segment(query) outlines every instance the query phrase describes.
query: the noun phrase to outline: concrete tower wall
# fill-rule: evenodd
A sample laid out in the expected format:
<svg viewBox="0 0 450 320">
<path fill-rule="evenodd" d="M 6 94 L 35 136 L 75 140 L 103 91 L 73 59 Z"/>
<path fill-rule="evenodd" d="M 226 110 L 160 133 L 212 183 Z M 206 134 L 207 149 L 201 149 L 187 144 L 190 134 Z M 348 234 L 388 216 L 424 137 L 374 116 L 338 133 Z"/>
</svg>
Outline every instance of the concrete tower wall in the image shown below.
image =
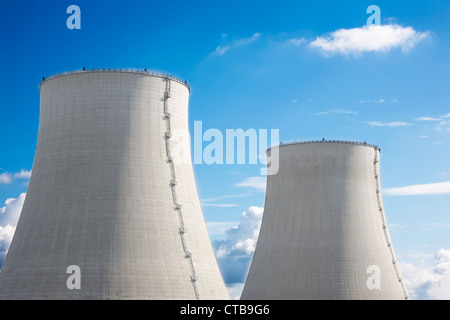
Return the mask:
<svg viewBox="0 0 450 320">
<path fill-rule="evenodd" d="M 229 299 L 210 244 L 198 198 L 192 165 L 176 163 L 171 155 L 172 140 L 170 136 L 173 130 L 188 130 L 188 110 L 189 86 L 171 77 L 144 72 L 124 70 L 89 70 L 56 75 L 41 83 L 41 110 L 37 149 L 27 195 L 18 225 L 0 276 L 0 299 Z M 81 290 L 69 290 L 65 282 L 69 276 L 66 271 L 71 264 L 81 268 Z"/>
<path fill-rule="evenodd" d="M 402 283 L 388 231 L 381 197 L 379 171 L 379 147 L 355 143 L 317 142 L 285 145 L 278 147 L 280 163 L 278 173 L 268 177 L 264 215 L 256 250 L 242 295 L 242 299 L 405 299 L 407 292 Z M 376 273 L 380 276 L 380 289 L 374 288 Z M 374 271 L 370 266 L 379 267 L 379 272 Z"/>
</svg>

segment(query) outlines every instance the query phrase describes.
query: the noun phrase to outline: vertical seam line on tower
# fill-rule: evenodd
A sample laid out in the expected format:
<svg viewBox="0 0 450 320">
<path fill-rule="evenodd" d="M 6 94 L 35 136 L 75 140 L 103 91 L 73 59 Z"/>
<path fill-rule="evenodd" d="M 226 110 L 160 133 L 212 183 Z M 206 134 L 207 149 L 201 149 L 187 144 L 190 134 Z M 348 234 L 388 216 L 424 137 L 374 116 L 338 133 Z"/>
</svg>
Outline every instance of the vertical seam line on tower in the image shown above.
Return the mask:
<svg viewBox="0 0 450 320">
<path fill-rule="evenodd" d="M 387 223 L 384 210 L 381 199 L 381 184 L 379 178 L 379 173 L 377 170 L 377 165 L 379 162 L 378 155 L 378 151 L 379 150 L 375 149 L 374 158 L 374 175 L 376 183 L 376 189 L 377 199 L 379 211 L 381 215 L 383 229 L 385 240 L 391 254 L 392 262 L 398 281 L 399 281 L 403 291 L 405 299 L 409 300 L 410 298 L 408 294 L 404 283 L 400 273 L 393 249 L 392 243 L 389 236 L 388 232 Z"/>
<path fill-rule="evenodd" d="M 176 192 L 176 188 L 177 182 L 176 178 L 174 160 L 170 151 L 170 138 L 172 137 L 170 120 L 172 115 L 168 111 L 168 100 L 170 97 L 171 79 L 167 77 L 165 78 L 166 84 L 163 101 L 164 101 L 164 114 L 163 118 L 166 122 L 166 131 L 164 135 L 165 145 L 166 149 L 167 163 L 169 164 L 171 177 L 170 184 L 174 206 L 173 210 L 178 213 L 179 226 L 178 231 L 184 253 L 184 258 L 187 259 L 189 264 L 191 273 L 190 278 L 194 291 L 196 299 L 200 300 L 197 284 L 197 280 L 198 280 L 192 258 L 192 253 L 188 250 L 188 246 L 185 237 L 186 230 L 185 227 L 181 204 L 179 204 Z"/>
</svg>

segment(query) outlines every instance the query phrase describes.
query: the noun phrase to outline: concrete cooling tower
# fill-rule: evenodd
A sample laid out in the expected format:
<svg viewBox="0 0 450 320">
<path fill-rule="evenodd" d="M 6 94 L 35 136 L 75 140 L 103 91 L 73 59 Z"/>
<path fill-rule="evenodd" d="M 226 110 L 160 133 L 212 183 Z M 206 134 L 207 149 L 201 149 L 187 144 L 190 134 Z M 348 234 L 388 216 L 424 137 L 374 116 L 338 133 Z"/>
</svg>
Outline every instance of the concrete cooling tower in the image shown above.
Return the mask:
<svg viewBox="0 0 450 320">
<path fill-rule="evenodd" d="M 279 151 L 279 170 L 277 174 L 268 176 L 265 206 L 261 229 L 254 256 L 242 294 L 241 299 L 344 300 L 373 300 L 408 299 L 408 293 L 403 283 L 389 234 L 382 201 L 379 166 L 380 150 L 377 146 L 361 143 L 334 141 L 285 144 L 269 149 L 268 153 Z"/>
<path fill-rule="evenodd" d="M 190 89 L 187 84 L 170 76 L 129 69 L 79 70 L 55 75 L 41 82 L 41 111 L 37 147 L 26 199 L 15 234 L 0 276 L 0 299 L 228 299 L 228 295 L 215 259 L 202 214 L 191 164 L 178 163 L 172 151 L 174 144 L 172 133 L 176 130 L 188 130 L 188 101 Z"/>
</svg>

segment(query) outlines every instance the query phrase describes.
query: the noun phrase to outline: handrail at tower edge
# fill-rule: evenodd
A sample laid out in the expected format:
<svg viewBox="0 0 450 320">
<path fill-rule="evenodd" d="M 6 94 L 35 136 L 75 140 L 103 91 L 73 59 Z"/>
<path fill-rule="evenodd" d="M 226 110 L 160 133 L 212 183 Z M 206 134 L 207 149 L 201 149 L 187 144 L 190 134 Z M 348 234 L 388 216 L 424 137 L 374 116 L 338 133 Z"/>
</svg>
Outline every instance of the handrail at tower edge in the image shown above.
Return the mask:
<svg viewBox="0 0 450 320">
<path fill-rule="evenodd" d="M 75 74 L 94 73 L 109 73 L 107 72 L 115 73 L 113 72 L 120 73 L 132 73 L 153 76 L 163 78 L 163 79 L 168 78 L 181 84 L 185 86 L 190 93 L 190 86 L 184 81 L 180 79 L 169 74 L 156 72 L 134 68 L 98 68 L 96 69 L 85 69 L 70 71 L 54 74 L 42 80 L 39 85 L 39 90 L 41 89 L 42 85 L 51 80 L 57 78 Z"/>
<path fill-rule="evenodd" d="M 296 145 L 301 144 L 325 143 L 333 143 L 350 144 L 364 146 L 370 147 L 375 149 L 381 152 L 381 148 L 377 145 L 371 144 L 365 142 L 361 142 L 345 140 L 309 140 L 305 141 L 295 141 L 284 143 L 280 143 L 279 145 L 275 145 L 270 147 L 266 150 L 266 152 L 270 151 L 273 148 Z"/>
</svg>

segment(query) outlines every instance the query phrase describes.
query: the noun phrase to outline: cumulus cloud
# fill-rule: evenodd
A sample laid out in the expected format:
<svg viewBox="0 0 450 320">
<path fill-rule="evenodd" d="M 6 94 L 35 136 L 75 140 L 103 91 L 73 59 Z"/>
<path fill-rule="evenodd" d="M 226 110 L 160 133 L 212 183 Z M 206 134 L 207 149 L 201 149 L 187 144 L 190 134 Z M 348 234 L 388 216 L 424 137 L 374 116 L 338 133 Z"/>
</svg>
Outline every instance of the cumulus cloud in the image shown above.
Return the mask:
<svg viewBox="0 0 450 320">
<path fill-rule="evenodd" d="M 401 187 L 387 188 L 383 190 L 383 194 L 390 196 L 406 196 L 429 195 L 435 195 L 450 194 L 450 181 L 445 182 L 426 184 L 419 184 Z"/>
<path fill-rule="evenodd" d="M 27 194 L 23 193 L 17 198 L 10 198 L 5 201 L 5 205 L 0 208 L 0 267 L 3 263 L 5 258 L 15 230 L 23 205 L 26 195 Z"/>
<path fill-rule="evenodd" d="M 224 280 L 228 287 L 244 283 L 256 245 L 259 234 L 263 212 L 263 207 L 251 206 L 248 210 L 242 213 L 239 224 L 230 228 L 225 231 L 225 239 L 214 240 L 213 245 L 218 263 L 220 265 Z"/>
<path fill-rule="evenodd" d="M 23 169 L 19 172 L 14 174 L 14 178 L 17 179 L 29 179 L 31 176 L 31 171 L 23 170 Z"/>
<path fill-rule="evenodd" d="M 12 175 L 7 172 L 3 172 L 5 173 L 0 174 L 0 184 L 10 184 L 12 181 Z"/>
<path fill-rule="evenodd" d="M 338 54 L 359 56 L 366 52 L 387 52 L 395 48 L 400 48 L 403 52 L 407 52 L 421 41 L 429 37 L 429 32 L 419 32 L 410 27 L 403 27 L 396 24 L 391 24 L 387 25 L 380 25 L 364 26 L 359 28 L 341 29 L 332 32 L 328 35 L 323 35 L 318 37 L 310 43 L 310 47 L 319 49 L 327 56 Z"/>
<path fill-rule="evenodd" d="M 24 170 L 22 169 L 21 171 L 13 174 L 8 172 L 1 173 L 0 176 L 0 184 L 8 184 L 12 183 L 15 179 L 29 179 L 31 175 L 31 171 Z"/>
<path fill-rule="evenodd" d="M 242 187 L 248 187 L 256 189 L 256 190 L 264 192 L 266 189 L 266 177 L 248 177 L 243 181 L 235 185 L 235 186 Z"/>
<path fill-rule="evenodd" d="M 412 299 L 423 300 L 450 300 L 450 250 L 441 249 L 434 254 L 434 266 L 428 267 L 422 261 L 417 264 L 405 263 L 400 263 L 401 271 L 407 288 Z"/>
<path fill-rule="evenodd" d="M 2 266 L 4 261 L 15 231 L 15 227 L 8 225 L 4 227 L 0 226 L 0 266 Z"/>
</svg>

